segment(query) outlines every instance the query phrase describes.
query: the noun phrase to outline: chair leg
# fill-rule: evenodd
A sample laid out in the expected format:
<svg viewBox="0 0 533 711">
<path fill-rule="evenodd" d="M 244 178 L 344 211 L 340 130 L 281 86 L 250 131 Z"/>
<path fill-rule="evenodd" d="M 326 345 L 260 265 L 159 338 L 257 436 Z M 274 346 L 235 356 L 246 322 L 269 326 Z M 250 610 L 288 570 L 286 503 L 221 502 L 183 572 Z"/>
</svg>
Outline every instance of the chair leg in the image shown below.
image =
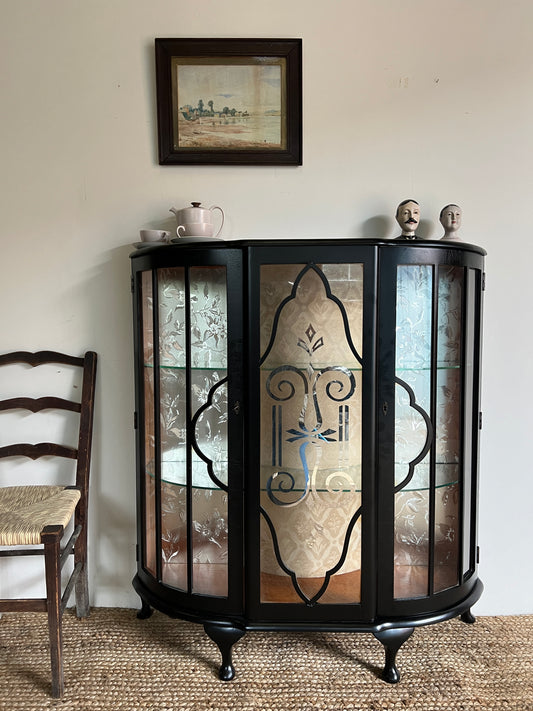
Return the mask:
<svg viewBox="0 0 533 711">
<path fill-rule="evenodd" d="M 60 544 L 63 532 L 63 526 L 46 526 L 41 533 L 41 539 L 44 545 L 44 550 L 46 581 L 46 590 L 49 634 L 52 678 L 52 697 L 61 698 L 64 691 L 62 636 L 61 576 L 60 557 Z"/>
<path fill-rule="evenodd" d="M 88 617 L 89 613 L 88 577 L 88 574 L 86 563 L 81 566 L 79 577 L 76 581 L 75 591 L 76 609 L 76 614 L 78 618 Z"/>
<path fill-rule="evenodd" d="M 90 611 L 89 606 L 88 574 L 87 555 L 87 532 L 86 517 L 84 514 L 81 519 L 82 530 L 76 542 L 74 550 L 74 565 L 81 565 L 79 575 L 76 581 L 75 590 L 76 614 L 78 618 L 83 618 L 88 616 Z"/>
</svg>

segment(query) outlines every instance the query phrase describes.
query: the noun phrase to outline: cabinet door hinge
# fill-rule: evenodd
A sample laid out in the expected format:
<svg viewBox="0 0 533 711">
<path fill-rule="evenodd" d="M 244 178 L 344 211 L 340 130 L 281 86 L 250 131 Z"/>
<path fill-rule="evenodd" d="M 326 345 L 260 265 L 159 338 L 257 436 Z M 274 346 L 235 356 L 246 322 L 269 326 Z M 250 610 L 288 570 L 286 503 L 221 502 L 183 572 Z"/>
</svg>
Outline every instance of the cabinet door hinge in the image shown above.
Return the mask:
<svg viewBox="0 0 533 711">
<path fill-rule="evenodd" d="M 479 412 L 479 430 L 481 430 L 483 425 L 483 413 L 481 412 Z"/>
<path fill-rule="evenodd" d="M 485 291 L 486 287 L 486 274 L 484 271 L 482 274 L 482 291 Z"/>
<path fill-rule="evenodd" d="M 140 545 L 136 544 L 136 562 L 140 561 L 139 560 L 139 546 Z"/>
<path fill-rule="evenodd" d="M 476 551 L 476 563 L 479 564 L 480 560 L 480 550 L 479 546 L 477 546 Z"/>
<path fill-rule="evenodd" d="M 131 293 L 134 293 L 135 289 L 135 281 L 133 275 L 130 278 L 130 285 Z"/>
</svg>

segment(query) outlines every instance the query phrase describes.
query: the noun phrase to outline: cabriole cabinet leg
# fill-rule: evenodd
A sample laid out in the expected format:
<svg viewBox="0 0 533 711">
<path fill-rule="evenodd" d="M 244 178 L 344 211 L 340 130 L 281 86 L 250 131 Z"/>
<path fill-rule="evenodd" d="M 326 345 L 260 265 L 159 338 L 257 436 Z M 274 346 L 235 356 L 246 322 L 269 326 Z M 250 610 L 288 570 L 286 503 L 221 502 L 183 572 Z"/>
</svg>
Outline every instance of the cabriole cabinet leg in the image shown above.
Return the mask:
<svg viewBox="0 0 533 711">
<path fill-rule="evenodd" d="M 413 632 L 413 628 L 393 628 L 384 630 L 378 632 L 374 632 L 374 636 L 382 643 L 385 649 L 385 666 L 382 675 L 382 679 L 389 683 L 397 683 L 400 679 L 400 674 L 396 666 L 396 654 L 401 646 L 410 636 Z"/>
<path fill-rule="evenodd" d="M 224 681 L 229 681 L 233 679 L 235 675 L 235 670 L 232 663 L 232 646 L 246 633 L 243 629 L 229 625 L 205 623 L 204 628 L 207 634 L 218 646 L 222 656 L 222 664 L 219 670 L 219 678 Z"/>
<path fill-rule="evenodd" d="M 469 609 L 460 616 L 461 619 L 464 623 L 471 624 L 475 623 L 476 619 L 475 617 L 472 613 L 470 609 Z"/>
<path fill-rule="evenodd" d="M 142 609 L 137 612 L 137 618 L 140 619 L 147 619 L 153 614 L 153 610 L 151 607 L 145 600 L 141 599 L 142 607 L 140 608 Z"/>
</svg>

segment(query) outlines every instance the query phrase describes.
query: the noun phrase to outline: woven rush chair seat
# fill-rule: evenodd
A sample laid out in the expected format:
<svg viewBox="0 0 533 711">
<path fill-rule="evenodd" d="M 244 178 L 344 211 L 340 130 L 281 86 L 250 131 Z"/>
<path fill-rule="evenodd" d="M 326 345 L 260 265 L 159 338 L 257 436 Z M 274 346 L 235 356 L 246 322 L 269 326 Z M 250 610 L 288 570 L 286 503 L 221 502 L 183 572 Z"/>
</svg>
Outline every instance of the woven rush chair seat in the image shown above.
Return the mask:
<svg viewBox="0 0 533 711">
<path fill-rule="evenodd" d="M 41 543 L 41 535 L 44 528 L 49 525 L 66 527 L 73 516 L 77 504 L 81 497 L 81 493 L 78 489 L 55 486 L 37 486 L 22 486 L 0 487 L 0 545 L 5 546 L 28 545 L 36 545 Z"/>
<path fill-rule="evenodd" d="M 90 350 L 80 357 L 49 351 L 30 352 L 20 351 L 0 355 L 0 412 L 1 420 L 0 473 L 0 559 L 27 556 L 44 556 L 46 597 L 29 597 L 21 588 L 18 597 L 0 598 L 0 612 L 42 612 L 47 614 L 52 678 L 51 690 L 53 698 L 62 698 L 64 691 L 62 618 L 70 597 L 74 593 L 77 617 L 86 617 L 90 613 L 87 561 L 87 534 L 89 483 L 97 355 Z M 31 397 L 25 394 L 35 388 L 47 390 L 45 396 Z M 30 444 L 43 434 L 56 440 Z M 12 581 L 21 587 L 25 584 L 12 577 Z M 61 575 L 68 560 L 73 562 Z M 36 369 L 38 378 L 30 376 Z M 12 395 L 14 389 L 23 394 Z"/>
</svg>

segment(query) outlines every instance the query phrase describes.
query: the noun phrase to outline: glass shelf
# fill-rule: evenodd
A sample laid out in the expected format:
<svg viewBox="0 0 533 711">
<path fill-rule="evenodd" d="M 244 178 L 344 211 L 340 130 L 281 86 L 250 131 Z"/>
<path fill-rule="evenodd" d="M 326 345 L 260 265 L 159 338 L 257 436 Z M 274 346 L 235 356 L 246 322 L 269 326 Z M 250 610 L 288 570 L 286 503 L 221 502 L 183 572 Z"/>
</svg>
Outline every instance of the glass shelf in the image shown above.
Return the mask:
<svg viewBox="0 0 533 711">
<path fill-rule="evenodd" d="M 227 371 L 227 364 L 218 364 L 220 365 L 198 366 L 191 366 L 191 371 Z M 175 364 L 169 365 L 162 363 L 159 364 L 159 369 L 171 370 L 178 371 L 186 371 L 186 365 L 177 365 Z M 154 367 L 153 363 L 144 363 L 144 368 L 152 370 Z"/>
<path fill-rule="evenodd" d="M 339 468 L 321 469 L 316 474 L 322 484 L 311 486 L 315 492 L 348 493 L 361 492 L 360 475 L 360 467 L 350 467 L 348 471 L 343 471 Z M 186 486 L 186 462 L 182 460 L 161 460 L 161 479 L 165 483 L 182 487 Z M 435 489 L 439 489 L 459 483 L 459 463 L 436 463 L 436 480 Z M 192 487 L 198 489 L 220 489 L 209 477 L 206 463 L 202 460 L 192 459 Z M 416 466 L 413 477 L 407 486 L 401 489 L 402 492 L 423 491 L 429 491 L 429 465 L 422 463 Z M 335 488 L 334 483 L 329 489 L 322 483 L 329 477 L 333 477 L 331 481 L 340 483 L 343 475 L 350 477 L 355 485 L 347 488 Z M 223 473 L 228 472 L 228 461 L 221 461 L 214 463 L 214 473 L 224 483 Z M 298 470 L 291 468 L 289 473 L 293 476 L 296 482 L 305 482 L 305 473 L 303 469 Z M 272 472 L 272 467 L 264 467 L 262 471 L 261 481 L 265 481 L 276 472 Z M 272 491 L 279 494 L 288 493 L 285 489 L 273 486 Z M 305 489 L 300 485 L 289 490 L 294 493 L 302 493 Z M 407 474 L 408 468 L 408 463 L 395 463 L 395 467 L 402 466 Z M 153 478 L 154 474 L 153 469 L 147 469 L 148 475 Z M 396 485 L 404 479 L 397 477 Z M 266 486 L 261 486 L 261 491 L 266 492 Z"/>
<path fill-rule="evenodd" d="M 361 488 L 351 489 L 335 489 L 313 488 L 312 491 L 319 493 L 328 493 L 333 494 L 346 493 L 344 494 L 353 493 L 361 493 Z M 413 488 L 409 486 L 401 489 L 401 493 L 408 492 L 418 492 L 429 491 L 430 487 L 421 487 Z M 435 490 L 441 489 L 458 484 L 458 480 L 435 485 Z M 291 489 L 290 493 L 303 493 L 304 489 L 300 488 Z M 273 493 L 281 495 L 288 492 L 278 489 L 272 489 Z M 261 488 L 260 492 L 267 492 L 267 488 Z"/>
<path fill-rule="evenodd" d="M 435 472 L 435 489 L 441 488 L 455 484 L 460 480 L 460 465 L 456 462 L 437 462 Z M 426 491 L 430 489 L 429 483 L 430 479 L 430 465 L 426 460 L 415 466 L 413 477 L 407 485 L 401 489 L 402 492 L 411 491 Z M 409 469 L 409 462 L 395 462 L 395 487 L 399 484 L 407 477 Z"/>
<path fill-rule="evenodd" d="M 430 371 L 432 368 L 431 364 L 403 364 L 400 366 L 396 366 L 395 373 L 407 372 L 421 372 Z M 461 364 L 457 363 L 437 362 L 436 369 L 439 370 L 457 370 L 461 368 Z"/>
<path fill-rule="evenodd" d="M 363 368 L 359 365 L 354 367 L 353 361 L 348 365 L 336 363 L 333 365 L 328 362 L 313 362 L 310 364 L 309 361 L 300 361 L 294 360 L 291 363 L 291 368 L 297 368 L 302 371 L 307 371 L 311 364 L 313 371 L 318 372 L 327 368 L 341 368 L 344 370 L 351 372 L 361 372 Z M 281 362 L 278 363 L 269 361 L 268 367 L 263 366 L 259 369 L 264 372 L 270 372 L 279 368 L 284 368 L 288 364 Z M 333 374 L 337 371 L 334 370 L 329 371 Z"/>
<path fill-rule="evenodd" d="M 161 461 L 161 482 L 181 487 L 186 486 L 186 460 L 165 460 L 164 457 Z M 206 463 L 202 460 L 195 458 L 192 462 L 192 488 L 196 489 L 213 490 L 220 490 L 220 488 L 213 482 L 208 473 Z M 228 465 L 228 461 L 221 461 L 213 464 L 214 475 L 219 478 L 222 483 L 226 484 Z M 153 465 L 146 470 L 149 477 L 153 479 L 155 477 Z"/>
<path fill-rule="evenodd" d="M 424 372 L 432 370 L 431 365 L 406 365 L 395 369 L 395 373 L 410 372 Z M 227 364 L 214 364 L 207 366 L 203 365 L 199 366 L 191 366 L 191 370 L 200 371 L 227 370 Z M 438 363 L 435 370 L 461 370 L 461 364 Z M 185 365 L 168 364 L 160 363 L 158 368 L 181 371 L 186 371 Z M 260 371 L 269 372 L 286 365 L 280 362 L 279 364 L 271 364 L 267 367 L 261 367 Z M 324 368 L 331 367 L 329 363 L 313 363 L 312 367 L 317 372 Z M 354 366 L 342 365 L 341 367 L 351 372 L 362 372 L 363 366 L 352 367 Z M 301 365 L 296 362 L 292 365 L 302 370 L 306 370 L 309 364 L 302 361 Z M 153 363 L 144 363 L 144 368 L 149 369 L 154 369 Z"/>
</svg>

